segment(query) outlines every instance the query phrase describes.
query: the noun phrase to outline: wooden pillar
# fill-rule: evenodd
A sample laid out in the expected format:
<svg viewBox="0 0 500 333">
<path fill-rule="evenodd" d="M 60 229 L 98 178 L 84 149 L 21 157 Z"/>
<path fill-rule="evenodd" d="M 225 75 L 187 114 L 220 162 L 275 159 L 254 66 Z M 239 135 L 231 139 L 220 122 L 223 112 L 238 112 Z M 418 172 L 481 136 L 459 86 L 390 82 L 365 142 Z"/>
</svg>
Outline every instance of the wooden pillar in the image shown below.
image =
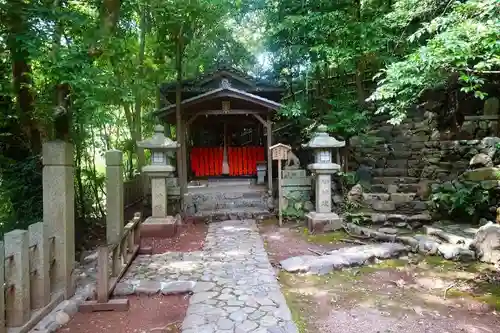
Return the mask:
<svg viewBox="0 0 500 333">
<path fill-rule="evenodd" d="M 186 124 L 183 118 L 180 123 L 177 123 L 177 129 L 176 127 L 177 135 L 177 141 L 179 145 L 177 156 L 177 171 L 180 190 L 180 203 L 181 211 L 184 211 L 184 194 L 186 193 L 187 183 L 187 175 L 186 150 L 187 152 L 186 143 L 186 139 L 185 130 Z"/>
<path fill-rule="evenodd" d="M 270 149 L 269 149 L 272 145 L 272 124 L 270 114 L 268 114 L 267 117 L 267 125 L 266 123 L 267 131 L 267 145 L 268 173 L 268 191 L 269 195 L 273 196 L 273 181 L 272 176 L 273 178 L 272 159 L 272 155 Z"/>
</svg>

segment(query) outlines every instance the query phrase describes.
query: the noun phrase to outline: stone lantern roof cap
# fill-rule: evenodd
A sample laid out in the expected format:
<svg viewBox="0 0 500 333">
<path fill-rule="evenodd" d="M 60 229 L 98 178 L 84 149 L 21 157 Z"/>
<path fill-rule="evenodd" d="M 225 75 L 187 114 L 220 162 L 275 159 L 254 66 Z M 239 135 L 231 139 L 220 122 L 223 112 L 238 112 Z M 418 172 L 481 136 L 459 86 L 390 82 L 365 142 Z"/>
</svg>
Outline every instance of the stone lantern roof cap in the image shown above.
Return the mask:
<svg viewBox="0 0 500 333">
<path fill-rule="evenodd" d="M 323 148 L 337 148 L 345 146 L 345 141 L 339 141 L 333 137 L 328 134 L 326 125 L 319 125 L 314 135 L 309 142 L 303 145 L 304 148 L 310 148 L 314 149 Z"/>
<path fill-rule="evenodd" d="M 164 135 L 164 127 L 161 125 L 156 125 L 154 129 L 154 134 L 151 138 L 141 141 L 137 142 L 137 146 L 140 148 L 159 150 L 172 150 L 176 149 L 180 146 L 177 142 L 172 140 Z"/>
</svg>

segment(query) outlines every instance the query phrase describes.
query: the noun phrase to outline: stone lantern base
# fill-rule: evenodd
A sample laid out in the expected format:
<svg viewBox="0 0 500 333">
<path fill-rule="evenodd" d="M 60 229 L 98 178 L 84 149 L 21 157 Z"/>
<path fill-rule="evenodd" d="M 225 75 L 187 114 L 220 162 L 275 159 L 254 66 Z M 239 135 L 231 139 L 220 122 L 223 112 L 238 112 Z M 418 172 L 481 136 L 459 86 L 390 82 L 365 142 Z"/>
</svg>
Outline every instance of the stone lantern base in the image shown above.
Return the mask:
<svg viewBox="0 0 500 333">
<path fill-rule="evenodd" d="M 150 217 L 145 220 L 141 226 L 141 237 L 148 238 L 170 238 L 176 235 L 180 225 L 182 222 L 180 215 L 174 216 L 168 216 L 163 218 L 157 217 Z"/>
<path fill-rule="evenodd" d="M 332 212 L 328 213 L 323 213 L 311 212 L 306 214 L 307 222 L 308 229 L 311 231 L 318 232 L 333 231 L 338 230 L 342 228 L 343 222 L 341 218 L 337 214 Z"/>
</svg>

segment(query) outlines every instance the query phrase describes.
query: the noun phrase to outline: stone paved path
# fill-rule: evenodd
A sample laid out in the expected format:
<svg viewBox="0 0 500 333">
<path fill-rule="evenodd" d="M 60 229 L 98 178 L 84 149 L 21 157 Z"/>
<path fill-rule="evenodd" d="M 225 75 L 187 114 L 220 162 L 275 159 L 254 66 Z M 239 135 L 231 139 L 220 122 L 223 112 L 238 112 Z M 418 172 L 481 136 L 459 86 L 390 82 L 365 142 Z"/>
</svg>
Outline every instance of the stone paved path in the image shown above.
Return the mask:
<svg viewBox="0 0 500 333">
<path fill-rule="evenodd" d="M 201 271 L 191 272 L 194 277 L 200 276 L 191 297 L 187 315 L 182 325 L 182 333 L 241 333 L 245 332 L 260 333 L 297 333 L 297 329 L 291 318 L 291 314 L 278 284 L 273 270 L 270 264 L 254 220 L 230 220 L 210 225 L 203 253 L 203 260 Z"/>
</svg>

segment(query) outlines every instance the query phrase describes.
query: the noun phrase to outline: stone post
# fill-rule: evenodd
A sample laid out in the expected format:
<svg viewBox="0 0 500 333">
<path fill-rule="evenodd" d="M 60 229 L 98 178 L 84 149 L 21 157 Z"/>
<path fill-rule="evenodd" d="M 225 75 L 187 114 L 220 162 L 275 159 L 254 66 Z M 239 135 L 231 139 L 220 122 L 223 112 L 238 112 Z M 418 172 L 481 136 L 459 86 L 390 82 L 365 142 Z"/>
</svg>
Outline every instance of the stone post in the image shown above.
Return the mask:
<svg viewBox="0 0 500 333">
<path fill-rule="evenodd" d="M 106 238 L 108 244 L 115 244 L 120 242 L 124 228 L 124 197 L 123 164 L 122 152 L 118 150 L 111 150 L 106 152 L 105 156 L 106 162 Z"/>
<path fill-rule="evenodd" d="M 52 237 L 54 257 L 55 261 L 52 268 L 53 291 L 63 291 L 65 299 L 71 297 L 74 293 L 74 281 L 72 277 L 74 267 L 75 253 L 75 227 L 74 204 L 75 197 L 74 186 L 73 145 L 62 141 L 46 142 L 43 147 L 43 220 L 48 226 L 49 233 Z"/>
<path fill-rule="evenodd" d="M 152 176 L 151 180 L 152 186 L 152 218 L 165 218 L 167 215 L 167 204 L 168 206 L 167 190 L 166 177 L 160 177 Z"/>
<path fill-rule="evenodd" d="M 317 174 L 316 197 L 316 212 L 321 213 L 330 213 L 332 208 L 332 204 L 331 181 L 331 174 Z"/>
<path fill-rule="evenodd" d="M 28 232 L 24 230 L 14 230 L 4 235 L 5 245 L 5 254 L 8 258 L 9 278 L 7 281 L 6 304 L 6 323 L 8 327 L 18 327 L 24 325 L 30 318 L 31 313 L 30 296 L 30 288 L 29 243 Z"/>
</svg>

